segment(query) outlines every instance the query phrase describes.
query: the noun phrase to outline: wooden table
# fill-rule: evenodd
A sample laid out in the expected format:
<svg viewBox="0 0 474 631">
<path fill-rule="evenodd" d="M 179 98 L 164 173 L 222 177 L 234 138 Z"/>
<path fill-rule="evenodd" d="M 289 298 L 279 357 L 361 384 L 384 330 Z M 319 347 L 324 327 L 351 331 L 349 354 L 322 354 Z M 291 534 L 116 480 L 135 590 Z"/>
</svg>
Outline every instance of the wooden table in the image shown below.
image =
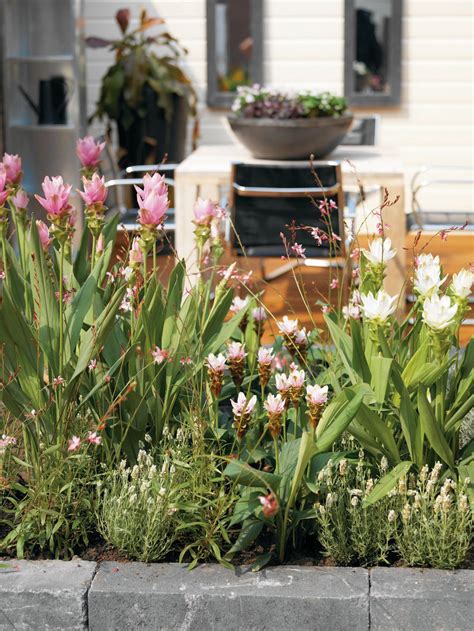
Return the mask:
<svg viewBox="0 0 474 631">
<path fill-rule="evenodd" d="M 328 159 L 340 161 L 343 175 L 343 188 L 356 188 L 359 181 L 366 190 L 374 186 L 380 187 L 381 195 L 384 188 L 388 190 L 391 200 L 398 198 L 396 203 L 384 209 L 384 221 L 391 225 L 388 234 L 392 240 L 392 245 L 397 251 L 397 257 L 389 262 L 385 287 L 388 292 L 393 295 L 401 292 L 405 279 L 405 244 L 406 228 L 404 198 L 404 169 L 397 150 L 392 148 L 372 147 L 338 147 Z M 176 246 L 179 256 L 191 260 L 193 256 L 193 206 L 198 196 L 219 201 L 230 187 L 231 163 L 239 161 L 258 163 L 241 145 L 205 145 L 195 151 L 179 165 L 175 172 Z M 356 220 L 356 230 L 362 238 L 375 234 L 377 221 L 371 212 L 377 204 L 373 204 L 359 213 Z"/>
</svg>

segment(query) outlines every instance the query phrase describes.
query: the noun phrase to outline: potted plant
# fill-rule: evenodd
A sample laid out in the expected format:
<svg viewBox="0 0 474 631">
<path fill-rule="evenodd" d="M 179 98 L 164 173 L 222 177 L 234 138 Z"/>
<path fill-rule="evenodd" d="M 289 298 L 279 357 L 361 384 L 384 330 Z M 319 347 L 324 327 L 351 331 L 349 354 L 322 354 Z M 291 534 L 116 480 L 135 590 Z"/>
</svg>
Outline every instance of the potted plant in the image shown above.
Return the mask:
<svg viewBox="0 0 474 631">
<path fill-rule="evenodd" d="M 116 14 L 116 20 L 122 34 L 121 39 L 109 40 L 97 37 L 88 37 L 85 42 L 92 48 L 108 47 L 115 52 L 115 62 L 107 71 L 102 80 L 100 96 L 91 119 L 106 117 L 117 124 L 119 147 L 119 165 L 122 169 L 131 164 L 148 164 L 160 162 L 166 153 L 169 161 L 178 162 L 184 158 L 188 114 L 194 116 L 196 112 L 196 94 L 190 79 L 181 68 L 180 63 L 187 52 L 169 32 L 164 31 L 154 36 L 144 34 L 148 29 L 165 23 L 164 19 L 149 17 L 146 11 L 142 9 L 138 28 L 129 31 L 130 13 L 129 9 L 121 9 Z M 159 53 L 152 49 L 156 46 Z"/>
<path fill-rule="evenodd" d="M 291 159 L 306 159 L 312 154 L 317 158 L 323 158 L 336 148 L 348 131 L 352 121 L 352 115 L 347 109 L 346 99 L 327 92 L 320 93 L 302 92 L 291 94 L 254 85 L 250 87 L 244 86 L 238 88 L 238 94 L 232 107 L 233 114 L 228 117 L 230 126 L 239 141 L 257 158 L 286 160 Z"/>
</svg>

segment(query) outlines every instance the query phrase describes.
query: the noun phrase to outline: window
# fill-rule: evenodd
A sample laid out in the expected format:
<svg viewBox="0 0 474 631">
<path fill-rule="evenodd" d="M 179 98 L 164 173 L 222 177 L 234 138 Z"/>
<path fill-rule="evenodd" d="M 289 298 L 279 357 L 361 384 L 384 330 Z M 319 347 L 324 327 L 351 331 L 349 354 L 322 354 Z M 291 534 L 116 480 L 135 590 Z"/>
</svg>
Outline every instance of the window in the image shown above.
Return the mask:
<svg viewBox="0 0 474 631">
<path fill-rule="evenodd" d="M 401 77 L 401 26 L 402 0 L 346 0 L 345 5 L 345 95 L 352 105 L 393 105 L 400 103 Z"/>
<path fill-rule="evenodd" d="M 207 0 L 207 20 L 208 104 L 212 107 L 230 107 L 234 98 L 238 86 L 262 82 L 263 77 L 262 58 L 263 43 L 262 39 L 263 33 L 263 4 L 262 0 Z"/>
</svg>

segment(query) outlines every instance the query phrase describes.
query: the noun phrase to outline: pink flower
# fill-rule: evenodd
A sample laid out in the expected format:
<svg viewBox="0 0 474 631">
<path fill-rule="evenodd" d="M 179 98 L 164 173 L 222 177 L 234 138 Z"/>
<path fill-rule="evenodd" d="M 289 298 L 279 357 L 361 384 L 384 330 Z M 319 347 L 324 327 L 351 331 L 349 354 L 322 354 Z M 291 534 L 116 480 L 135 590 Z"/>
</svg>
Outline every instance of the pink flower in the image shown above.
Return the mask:
<svg viewBox="0 0 474 631">
<path fill-rule="evenodd" d="M 65 379 L 61 376 L 59 375 L 53 379 L 52 385 L 56 388 L 65 383 Z"/>
<path fill-rule="evenodd" d="M 226 367 L 226 359 L 224 355 L 220 352 L 217 356 L 211 353 L 206 358 L 205 362 L 208 368 L 214 373 L 223 374 Z"/>
<path fill-rule="evenodd" d="M 246 415 L 250 415 L 253 411 L 255 407 L 257 398 L 254 394 L 248 401 L 246 396 L 243 392 L 239 392 L 237 401 L 230 400 L 231 404 L 234 416 L 234 417 L 238 417 Z"/>
<path fill-rule="evenodd" d="M 167 194 L 160 194 L 159 189 L 152 189 L 143 200 L 140 195 L 137 195 L 137 199 L 139 207 L 138 220 L 141 225 L 154 229 L 158 227 L 162 222 L 169 205 Z"/>
<path fill-rule="evenodd" d="M 323 305 L 321 308 L 322 313 L 325 314 L 329 312 L 330 312 L 331 308 L 329 305 Z"/>
<path fill-rule="evenodd" d="M 280 374 L 276 374 L 275 377 L 276 389 L 277 387 L 278 392 L 283 393 L 283 394 L 287 393 L 290 388 L 290 383 L 288 378 L 286 374 L 282 373 Z"/>
<path fill-rule="evenodd" d="M 0 280 L 4 280 L 6 278 L 6 274 L 4 270 L 1 270 L 0 273 Z"/>
<path fill-rule="evenodd" d="M 360 248 L 355 248 L 351 251 L 350 256 L 354 261 L 358 261 L 360 257 Z"/>
<path fill-rule="evenodd" d="M 249 302 L 249 297 L 247 296 L 243 299 L 237 296 L 236 298 L 235 296 L 230 307 L 230 311 L 233 313 L 238 313 L 242 310 L 246 308 Z"/>
<path fill-rule="evenodd" d="M 297 257 L 306 258 L 305 255 L 305 248 L 300 244 L 296 243 L 290 247 L 293 252 Z"/>
<path fill-rule="evenodd" d="M 105 176 L 100 177 L 97 173 L 93 173 L 91 180 L 84 177 L 82 179 L 84 190 L 84 192 L 78 191 L 85 204 L 88 206 L 98 205 L 103 206 L 107 196 L 107 190 L 105 184 Z"/>
<path fill-rule="evenodd" d="M 131 248 L 129 254 L 129 266 L 133 267 L 141 265 L 143 262 L 143 254 L 142 250 L 140 246 L 140 241 L 138 237 L 135 237 L 132 242 Z"/>
<path fill-rule="evenodd" d="M 288 378 L 289 387 L 294 388 L 299 388 L 303 387 L 305 379 L 305 371 L 296 369 L 291 372 Z"/>
<path fill-rule="evenodd" d="M 181 365 L 192 365 L 193 363 L 193 361 L 191 357 L 187 356 L 185 357 L 183 357 L 179 360 Z"/>
<path fill-rule="evenodd" d="M 272 349 L 269 349 L 265 347 L 260 347 L 257 354 L 257 360 L 259 364 L 267 365 L 271 365 L 274 359 L 274 355 Z"/>
<path fill-rule="evenodd" d="M 76 436 L 72 436 L 72 437 L 68 442 L 68 451 L 71 452 L 75 451 L 79 448 L 81 444 L 81 440 L 80 438 Z"/>
<path fill-rule="evenodd" d="M 333 278 L 331 281 L 330 286 L 329 284 L 330 289 L 337 289 L 339 286 L 339 281 L 337 278 Z"/>
<path fill-rule="evenodd" d="M 228 344 L 228 356 L 229 360 L 234 361 L 238 361 L 242 360 L 246 357 L 247 353 L 245 351 L 245 347 L 239 342 L 232 342 Z"/>
<path fill-rule="evenodd" d="M 40 220 L 36 220 L 36 224 L 40 240 L 42 247 L 45 252 L 48 250 L 50 245 L 52 241 L 52 237 L 51 239 L 48 227 L 44 222 Z"/>
<path fill-rule="evenodd" d="M 267 315 L 266 310 L 262 307 L 257 307 L 252 310 L 252 315 L 253 319 L 257 322 L 263 322 L 267 319 Z"/>
<path fill-rule="evenodd" d="M 158 173 L 154 173 L 153 175 L 146 173 L 143 178 L 143 189 L 136 185 L 135 184 L 135 189 L 137 193 L 137 199 L 140 198 L 143 200 L 148 196 L 150 192 L 155 191 L 161 196 L 168 194 L 168 188 L 165 181 L 165 176 Z"/>
<path fill-rule="evenodd" d="M 258 499 L 262 506 L 262 513 L 266 518 L 270 518 L 277 514 L 279 510 L 279 505 L 277 499 L 273 493 L 270 493 L 266 496 L 259 496 Z"/>
<path fill-rule="evenodd" d="M 269 394 L 266 399 L 264 403 L 264 407 L 268 414 L 277 416 L 282 414 L 285 410 L 285 402 L 280 393 L 276 394 L 278 395 Z"/>
<path fill-rule="evenodd" d="M 97 144 L 92 136 L 87 136 L 78 140 L 76 146 L 76 153 L 83 167 L 89 168 L 98 166 L 100 162 L 100 155 L 106 144 L 105 142 Z"/>
<path fill-rule="evenodd" d="M 15 437 L 6 435 L 7 434 L 2 434 L 1 438 L 0 439 L 0 456 L 4 453 L 7 447 L 11 446 L 16 445 L 17 441 Z"/>
<path fill-rule="evenodd" d="M 199 197 L 194 206 L 194 223 L 198 225 L 209 225 L 213 219 L 217 217 L 216 205 L 209 199 L 204 200 Z"/>
<path fill-rule="evenodd" d="M 302 329 L 297 331 L 296 335 L 294 337 L 294 343 L 299 346 L 307 346 L 308 344 L 308 339 L 306 329 L 304 326 Z"/>
<path fill-rule="evenodd" d="M 353 303 L 349 303 L 347 306 L 343 306 L 342 311 L 343 314 L 345 318 L 352 318 L 356 320 L 359 320 L 361 316 L 361 313 L 359 305 Z"/>
<path fill-rule="evenodd" d="M 69 204 L 69 197 L 72 187 L 71 185 L 65 185 L 61 176 L 52 177 L 52 179 L 46 176 L 42 184 L 42 188 L 45 196 L 45 198 L 35 195 L 36 200 L 40 203 L 50 216 L 57 218 L 65 215 L 70 214 L 71 207 Z"/>
<path fill-rule="evenodd" d="M 96 359 L 92 359 L 89 364 L 88 366 L 88 370 L 91 371 L 95 370 L 95 369 L 97 366 L 97 361 Z"/>
<path fill-rule="evenodd" d="M 298 320 L 289 320 L 288 316 L 284 316 L 282 321 L 278 322 L 277 321 L 277 325 L 281 334 L 290 336 L 296 334 L 298 330 Z"/>
<path fill-rule="evenodd" d="M 3 157 L 3 164 L 5 168 L 6 176 L 6 180 L 7 184 L 14 185 L 18 184 L 22 176 L 22 162 L 20 156 L 11 154 L 5 153 Z"/>
<path fill-rule="evenodd" d="M 168 351 L 160 349 L 160 347 L 159 346 L 155 346 L 155 348 L 151 353 L 154 363 L 158 364 L 158 365 L 162 363 L 169 358 L 169 354 Z"/>
<path fill-rule="evenodd" d="M 328 395 L 328 386 L 326 385 L 322 387 L 316 384 L 307 386 L 306 391 L 306 398 L 308 402 L 313 405 L 323 405 L 327 403 Z"/>
<path fill-rule="evenodd" d="M 327 241 L 328 239 L 327 234 L 322 231 L 319 228 L 315 227 L 317 228 L 312 228 L 310 231 L 311 236 L 316 240 L 318 246 L 321 246 L 323 242 Z"/>
<path fill-rule="evenodd" d="M 90 444 L 99 445 L 101 444 L 101 437 L 96 433 L 98 432 L 92 432 L 88 432 L 87 440 Z"/>
<path fill-rule="evenodd" d="M 13 197 L 12 199 L 13 203 L 18 210 L 23 210 L 27 208 L 29 201 L 29 200 L 28 196 L 24 190 L 20 188 Z"/>
<path fill-rule="evenodd" d="M 7 188 L 5 191 L 6 177 L 6 170 L 3 164 L 4 163 L 0 163 L 0 208 L 4 205 L 6 200 L 7 200 L 9 194 L 9 190 Z"/>
</svg>

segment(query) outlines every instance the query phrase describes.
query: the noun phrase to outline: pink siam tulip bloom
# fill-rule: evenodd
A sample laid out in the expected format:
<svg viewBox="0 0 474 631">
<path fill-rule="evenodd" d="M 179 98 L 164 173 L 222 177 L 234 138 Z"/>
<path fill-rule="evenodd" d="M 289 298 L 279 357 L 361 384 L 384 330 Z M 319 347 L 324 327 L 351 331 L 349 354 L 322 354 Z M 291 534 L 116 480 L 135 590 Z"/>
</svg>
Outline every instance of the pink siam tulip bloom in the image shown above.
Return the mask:
<svg viewBox="0 0 474 631">
<path fill-rule="evenodd" d="M 99 445 L 101 444 L 101 437 L 96 433 L 98 432 L 89 432 L 87 438 L 87 440 L 90 444 Z"/>
<path fill-rule="evenodd" d="M 78 191 L 85 204 L 88 206 L 98 205 L 103 206 L 107 196 L 107 190 L 105 184 L 105 176 L 100 177 L 97 173 L 93 173 L 91 180 L 84 177 L 82 179 L 84 190 L 84 192 Z"/>
<path fill-rule="evenodd" d="M 158 346 L 156 346 L 154 350 L 153 350 L 151 354 L 153 358 L 154 363 L 158 364 L 158 365 L 162 363 L 168 359 L 169 355 L 168 351 L 164 350 L 163 350 Z"/>
<path fill-rule="evenodd" d="M 138 220 L 141 225 L 155 230 L 163 221 L 166 212 L 169 206 L 169 201 L 166 194 L 160 194 L 159 189 L 152 189 L 143 200 L 138 194 L 137 199 L 139 207 Z"/>
<path fill-rule="evenodd" d="M 18 210 L 25 210 L 27 207 L 29 202 L 29 198 L 25 191 L 24 190 L 20 188 L 12 198 L 13 203 L 17 209 Z"/>
<path fill-rule="evenodd" d="M 135 237 L 132 242 L 131 248 L 129 254 L 129 264 L 132 268 L 143 264 L 143 254 L 142 250 L 140 246 L 140 241 L 138 237 Z"/>
<path fill-rule="evenodd" d="M 270 365 L 271 365 L 274 359 L 274 357 L 273 350 L 265 347 L 260 347 L 257 354 L 257 360 L 259 364 Z"/>
<path fill-rule="evenodd" d="M 277 325 L 281 334 L 289 336 L 296 335 L 298 328 L 298 320 L 289 320 L 288 316 L 284 316 L 282 321 L 278 322 L 277 321 Z"/>
<path fill-rule="evenodd" d="M 317 384 L 307 386 L 306 391 L 306 398 L 308 402 L 313 405 L 323 405 L 327 403 L 328 395 L 328 386 L 326 385 L 321 387 Z"/>
<path fill-rule="evenodd" d="M 71 452 L 75 451 L 79 448 L 81 444 L 81 440 L 80 438 L 76 436 L 72 436 L 72 437 L 68 442 L 68 451 Z"/>
<path fill-rule="evenodd" d="M 308 341 L 306 329 L 304 326 L 301 330 L 297 331 L 296 335 L 294 337 L 294 343 L 299 347 L 305 347 L 308 345 Z"/>
<path fill-rule="evenodd" d="M 234 417 L 239 417 L 252 414 L 256 404 L 257 397 L 254 394 L 248 401 L 246 396 L 242 391 L 238 395 L 237 401 L 231 400 L 231 404 Z"/>
<path fill-rule="evenodd" d="M 70 214 L 71 207 L 69 203 L 69 197 L 72 187 L 71 185 L 65 185 L 61 176 L 50 178 L 46 176 L 43 181 L 42 186 L 45 197 L 45 199 L 36 194 L 35 197 L 51 217 L 59 218 Z"/>
<path fill-rule="evenodd" d="M 106 143 L 96 143 L 92 136 L 87 136 L 78 140 L 76 146 L 76 153 L 83 167 L 89 168 L 98 166 L 100 162 L 100 155 L 105 147 Z"/>
<path fill-rule="evenodd" d="M 262 506 L 262 512 L 265 518 L 270 518 L 277 514 L 279 510 L 279 506 L 278 501 L 274 494 L 271 493 L 266 496 L 259 496 L 258 499 Z"/>
<path fill-rule="evenodd" d="M 290 388 L 297 388 L 299 389 L 303 387 L 305 379 L 305 371 L 303 370 L 293 369 L 288 378 L 288 381 Z"/>
<path fill-rule="evenodd" d="M 217 217 L 216 204 L 209 199 L 204 200 L 199 197 L 194 206 L 194 224 L 202 226 L 209 225 L 213 219 Z"/>
<path fill-rule="evenodd" d="M 3 164 L 1 162 L 0 164 L 0 207 L 2 207 L 5 203 L 7 199 L 9 194 L 9 190 L 5 189 L 6 179 L 6 170 Z"/>
<path fill-rule="evenodd" d="M 168 188 L 165 181 L 165 176 L 158 173 L 151 175 L 148 173 L 143 176 L 143 189 L 136 185 L 135 184 L 135 189 L 137 193 L 137 199 L 139 198 L 143 200 L 148 196 L 150 192 L 155 191 L 161 196 L 168 194 Z"/>
<path fill-rule="evenodd" d="M 278 395 L 269 394 L 266 399 L 264 403 L 264 407 L 268 414 L 277 416 L 282 415 L 285 410 L 285 402 L 280 393 L 276 394 Z"/>
<path fill-rule="evenodd" d="M 239 342 L 233 342 L 229 343 L 228 348 L 228 356 L 229 360 L 236 361 L 240 361 L 244 359 L 247 355 L 245 351 L 245 347 Z"/>
<path fill-rule="evenodd" d="M 48 227 L 44 222 L 40 220 L 36 220 L 36 224 L 38 231 L 39 236 L 42 247 L 45 252 L 49 249 L 50 245 L 51 245 L 52 239 L 50 235 Z"/>
<path fill-rule="evenodd" d="M 230 307 L 230 311 L 234 313 L 239 313 L 239 312 L 247 307 L 249 302 L 249 297 L 247 296 L 243 299 L 237 296 L 235 296 Z"/>
<path fill-rule="evenodd" d="M 254 320 L 255 321 L 259 323 L 263 322 L 267 319 L 267 315 L 266 310 L 262 307 L 257 307 L 252 310 L 252 316 Z"/>
<path fill-rule="evenodd" d="M 206 359 L 205 362 L 210 371 L 216 373 L 223 374 L 226 367 L 226 359 L 224 355 L 220 352 L 217 356 L 211 353 Z"/>
<path fill-rule="evenodd" d="M 11 154 L 5 153 L 3 157 L 3 164 L 5 168 L 6 174 L 6 183 L 14 186 L 14 185 L 18 184 L 21 179 L 22 175 L 22 162 L 20 156 Z"/>
<path fill-rule="evenodd" d="M 282 393 L 284 397 L 288 392 L 290 388 L 290 384 L 287 376 L 285 373 L 275 374 L 275 379 L 276 387 L 279 393 Z"/>
</svg>

